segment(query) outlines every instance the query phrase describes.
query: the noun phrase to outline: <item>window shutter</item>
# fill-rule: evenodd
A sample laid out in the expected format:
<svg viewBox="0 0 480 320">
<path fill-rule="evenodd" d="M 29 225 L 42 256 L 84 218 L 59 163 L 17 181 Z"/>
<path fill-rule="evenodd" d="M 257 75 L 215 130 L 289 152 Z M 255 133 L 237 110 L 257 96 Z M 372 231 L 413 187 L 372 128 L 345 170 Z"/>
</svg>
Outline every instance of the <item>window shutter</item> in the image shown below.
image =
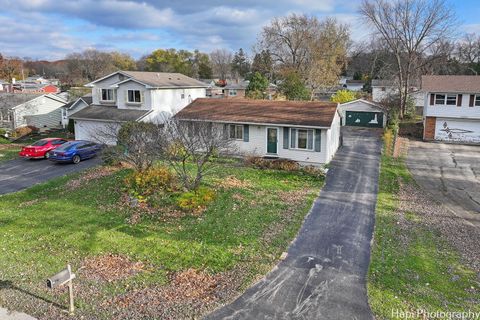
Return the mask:
<svg viewBox="0 0 480 320">
<path fill-rule="evenodd" d="M 142 105 L 145 101 L 144 92 L 143 90 L 139 92 L 141 93 L 141 96 L 140 98 L 141 100 Z"/>
<path fill-rule="evenodd" d="M 289 149 L 289 128 L 287 127 L 283 127 L 283 148 L 285 149 Z"/>
<path fill-rule="evenodd" d="M 435 95 L 434 94 L 430 94 L 430 105 L 434 105 Z"/>
<path fill-rule="evenodd" d="M 474 106 L 475 99 L 475 95 L 470 95 L 470 97 L 469 106 L 472 107 Z"/>
<path fill-rule="evenodd" d="M 307 140 L 308 146 L 307 144 L 307 149 L 311 150 L 313 149 L 314 131 L 312 130 L 308 130 L 307 132 L 308 136 Z"/>
<path fill-rule="evenodd" d="M 295 148 L 296 142 L 296 137 L 297 129 L 293 129 L 292 127 L 291 132 L 291 141 L 290 146 L 291 148 Z"/>
<path fill-rule="evenodd" d="M 102 89 L 100 88 L 95 89 L 97 90 L 97 93 L 98 101 L 102 101 Z"/>
<path fill-rule="evenodd" d="M 457 106 L 460 107 L 462 106 L 462 99 L 463 95 L 462 94 L 458 94 L 457 99 Z"/>
<path fill-rule="evenodd" d="M 316 152 L 320 152 L 321 150 L 321 130 L 319 129 L 315 129 L 315 150 Z"/>
<path fill-rule="evenodd" d="M 229 132 L 228 130 L 229 126 L 228 124 L 224 124 L 223 127 L 223 137 L 226 141 L 227 140 L 229 136 L 228 137 Z"/>
<path fill-rule="evenodd" d="M 128 103 L 128 100 L 129 90 L 125 90 L 124 93 L 124 99 L 125 103 Z"/>
<path fill-rule="evenodd" d="M 249 142 L 249 125 L 245 124 L 243 128 L 243 133 L 244 137 L 243 141 L 245 142 Z"/>
</svg>

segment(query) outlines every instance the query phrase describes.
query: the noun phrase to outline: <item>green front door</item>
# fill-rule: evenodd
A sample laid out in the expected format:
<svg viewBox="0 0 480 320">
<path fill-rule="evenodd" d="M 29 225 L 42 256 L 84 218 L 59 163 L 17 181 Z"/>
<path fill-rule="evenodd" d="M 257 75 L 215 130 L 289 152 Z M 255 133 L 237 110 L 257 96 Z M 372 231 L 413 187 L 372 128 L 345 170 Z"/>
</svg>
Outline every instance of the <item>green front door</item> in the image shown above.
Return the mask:
<svg viewBox="0 0 480 320">
<path fill-rule="evenodd" d="M 348 126 L 372 127 L 379 127 L 379 128 L 383 127 L 383 112 L 362 112 L 346 111 L 346 119 L 345 124 Z"/>
<path fill-rule="evenodd" d="M 277 143 L 278 129 L 276 128 L 267 128 L 267 153 L 270 154 L 277 154 Z"/>
</svg>

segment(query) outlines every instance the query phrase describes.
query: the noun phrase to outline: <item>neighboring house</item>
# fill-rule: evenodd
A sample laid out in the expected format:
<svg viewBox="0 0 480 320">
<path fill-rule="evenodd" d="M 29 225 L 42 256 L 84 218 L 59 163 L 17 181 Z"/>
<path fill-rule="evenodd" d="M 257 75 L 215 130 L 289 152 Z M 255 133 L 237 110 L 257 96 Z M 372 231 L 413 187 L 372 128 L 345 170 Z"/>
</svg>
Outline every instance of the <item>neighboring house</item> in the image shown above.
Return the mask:
<svg viewBox="0 0 480 320">
<path fill-rule="evenodd" d="M 42 95 L 34 94 L 10 93 L 0 94 L 0 126 L 5 128 L 14 129 L 24 126 L 31 125 L 40 128 L 58 128 L 62 126 L 63 112 L 62 108 L 67 101 L 53 94 L 44 94 Z"/>
<path fill-rule="evenodd" d="M 422 76 L 422 89 L 425 93 L 423 118 L 424 124 L 424 129 L 423 136 L 424 140 L 434 140 L 458 142 L 480 143 L 480 76 Z"/>
<path fill-rule="evenodd" d="M 16 82 L 16 83 L 12 85 L 13 89 L 13 92 L 24 93 L 59 93 L 60 91 L 59 87 L 56 86 L 52 84 L 45 84 L 33 82 Z"/>
<path fill-rule="evenodd" d="M 157 122 L 171 116 L 196 99 L 206 97 L 207 84 L 178 73 L 168 73 L 125 71 L 118 71 L 85 85 L 92 90 L 92 103 L 80 110 L 73 113 L 69 118 L 75 121 L 75 135 L 76 139 L 97 141 L 110 144 L 116 144 L 111 138 L 102 137 L 99 133 L 112 130 L 119 127 L 121 123 L 128 121 L 134 121 Z"/>
<path fill-rule="evenodd" d="M 352 91 L 362 91 L 365 84 L 365 81 L 361 80 L 345 80 L 345 84 L 343 84 L 343 88 Z"/>
<path fill-rule="evenodd" d="M 70 116 L 79 111 L 91 105 L 93 101 L 92 96 L 91 94 L 88 94 L 68 103 L 62 107 L 65 109 L 63 123 L 64 126 L 68 125 L 69 119 Z"/>
<path fill-rule="evenodd" d="M 356 100 L 352 101 L 346 103 L 340 104 L 338 108 L 342 119 L 342 125 L 352 126 L 367 127 L 376 127 L 381 128 L 386 126 L 387 119 L 387 115 L 385 109 L 380 105 L 373 102 L 361 99 Z"/>
<path fill-rule="evenodd" d="M 249 83 L 248 79 L 244 81 L 228 83 L 223 89 L 223 96 L 226 98 L 244 98 L 246 97 L 246 93 Z M 277 92 L 277 86 L 274 84 L 270 83 L 265 93 L 270 97 Z"/>
<path fill-rule="evenodd" d="M 206 92 L 206 96 L 212 98 L 223 98 L 223 87 L 219 86 L 218 86 L 216 81 L 212 79 L 206 79 L 202 80 L 199 80 L 203 82 L 207 85 Z"/>
<path fill-rule="evenodd" d="M 380 103 L 390 96 L 398 94 L 398 87 L 395 81 L 391 80 L 373 79 L 371 84 L 372 90 L 372 101 Z M 410 97 L 414 100 L 415 106 L 418 110 L 419 109 L 423 108 L 424 102 L 424 92 L 420 90 L 415 86 L 410 86 L 409 93 Z"/>
<path fill-rule="evenodd" d="M 9 91 L 9 87 L 10 87 L 9 83 L 2 80 L 0 80 L 0 92 L 7 92 Z"/>
<path fill-rule="evenodd" d="M 303 164 L 319 165 L 330 162 L 339 147 L 340 141 L 340 116 L 338 112 L 336 103 L 328 102 L 272 101 L 268 100 L 224 99 L 197 99 L 177 114 L 177 118 L 186 121 L 195 121 L 210 122 L 221 127 L 227 137 L 235 141 L 235 147 L 240 155 L 290 159 Z"/>
</svg>

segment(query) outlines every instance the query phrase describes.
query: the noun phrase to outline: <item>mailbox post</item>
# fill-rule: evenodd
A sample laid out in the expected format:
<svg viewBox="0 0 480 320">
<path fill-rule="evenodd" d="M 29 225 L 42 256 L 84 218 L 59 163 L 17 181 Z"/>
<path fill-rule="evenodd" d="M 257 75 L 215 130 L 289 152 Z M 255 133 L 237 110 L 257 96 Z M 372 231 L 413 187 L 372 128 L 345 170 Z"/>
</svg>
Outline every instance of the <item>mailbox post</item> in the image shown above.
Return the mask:
<svg viewBox="0 0 480 320">
<path fill-rule="evenodd" d="M 63 286 L 63 285 L 68 284 L 69 294 L 69 313 L 72 314 L 74 313 L 74 308 L 73 285 L 73 279 L 75 279 L 75 274 L 71 270 L 71 266 L 67 264 L 67 268 L 61 271 L 53 276 L 47 280 L 47 287 L 52 289 Z"/>
</svg>

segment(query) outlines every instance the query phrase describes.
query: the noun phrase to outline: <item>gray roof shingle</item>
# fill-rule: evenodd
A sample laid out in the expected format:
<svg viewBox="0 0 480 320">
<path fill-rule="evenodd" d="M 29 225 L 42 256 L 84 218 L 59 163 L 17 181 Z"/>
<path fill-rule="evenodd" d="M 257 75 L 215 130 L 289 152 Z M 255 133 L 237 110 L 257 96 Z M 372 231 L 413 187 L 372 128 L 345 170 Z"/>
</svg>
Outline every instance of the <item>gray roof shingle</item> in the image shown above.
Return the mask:
<svg viewBox="0 0 480 320">
<path fill-rule="evenodd" d="M 35 94 L 15 93 L 1 93 L 0 96 L 0 110 L 5 110 L 10 109 L 26 102 L 34 99 L 42 95 L 43 94 Z"/>
<path fill-rule="evenodd" d="M 209 86 L 205 83 L 189 77 L 179 73 L 154 72 L 132 71 L 120 71 L 125 74 L 126 74 L 139 81 L 150 86 L 160 88 L 164 87 L 168 88 L 173 87 L 192 87 L 205 88 Z"/>
<path fill-rule="evenodd" d="M 123 109 L 119 109 L 115 106 L 106 106 L 90 105 L 72 115 L 70 118 L 75 119 L 82 119 L 98 121 L 107 121 L 120 122 L 135 121 L 140 119 L 152 111 L 150 110 L 139 110 Z"/>
</svg>

